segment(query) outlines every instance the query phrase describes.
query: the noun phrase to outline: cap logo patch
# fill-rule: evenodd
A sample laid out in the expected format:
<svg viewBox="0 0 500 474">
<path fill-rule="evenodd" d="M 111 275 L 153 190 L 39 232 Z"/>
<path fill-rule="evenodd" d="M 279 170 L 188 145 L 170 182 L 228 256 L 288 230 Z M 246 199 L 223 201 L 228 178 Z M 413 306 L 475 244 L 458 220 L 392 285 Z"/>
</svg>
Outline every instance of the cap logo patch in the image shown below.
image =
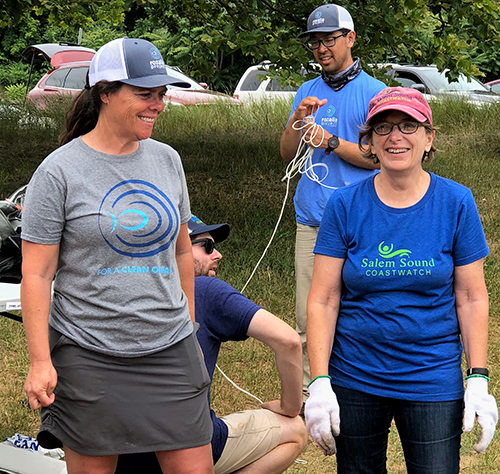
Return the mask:
<svg viewBox="0 0 500 474">
<path fill-rule="evenodd" d="M 149 51 L 152 58 L 154 59 L 158 59 L 160 57 L 160 53 L 159 52 L 155 47 L 151 47 Z"/>
<path fill-rule="evenodd" d="M 322 16 L 322 12 L 321 11 L 317 11 L 315 14 L 315 18 L 317 19 L 321 17 Z"/>
</svg>

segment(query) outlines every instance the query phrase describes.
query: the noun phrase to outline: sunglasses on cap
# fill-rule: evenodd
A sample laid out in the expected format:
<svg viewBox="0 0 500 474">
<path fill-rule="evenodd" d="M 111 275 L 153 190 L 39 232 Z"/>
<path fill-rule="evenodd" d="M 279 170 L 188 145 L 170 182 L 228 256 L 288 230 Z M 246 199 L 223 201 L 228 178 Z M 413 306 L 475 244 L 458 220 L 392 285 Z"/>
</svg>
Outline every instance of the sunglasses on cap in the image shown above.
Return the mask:
<svg viewBox="0 0 500 474">
<path fill-rule="evenodd" d="M 207 254 L 212 254 L 215 249 L 217 248 L 215 243 L 212 239 L 208 238 L 207 238 L 195 240 L 191 241 L 192 245 L 200 243 L 200 244 L 204 244 L 201 246 L 204 247 Z"/>
</svg>

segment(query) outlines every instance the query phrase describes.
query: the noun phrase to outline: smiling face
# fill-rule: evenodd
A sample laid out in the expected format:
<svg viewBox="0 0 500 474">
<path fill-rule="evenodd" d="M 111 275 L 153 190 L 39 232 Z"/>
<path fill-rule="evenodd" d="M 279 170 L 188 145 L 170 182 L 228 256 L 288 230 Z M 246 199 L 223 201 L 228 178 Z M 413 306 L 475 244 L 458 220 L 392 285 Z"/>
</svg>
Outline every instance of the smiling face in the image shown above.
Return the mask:
<svg viewBox="0 0 500 474">
<path fill-rule="evenodd" d="M 381 170 L 390 171 L 401 171 L 417 169 L 422 169 L 422 160 L 424 153 L 431 150 L 433 139 L 435 134 L 434 130 L 430 132 L 426 130 L 424 126 L 419 126 L 414 134 L 403 134 L 396 125 L 389 134 L 384 136 L 380 136 L 373 132 L 368 140 L 370 147 L 371 153 L 376 155 L 380 162 Z M 413 118 L 408 115 L 398 111 L 393 111 L 386 114 L 380 114 L 380 117 L 375 117 L 375 123 L 385 122 L 389 124 L 400 124 L 404 122 L 416 122 Z"/>
<path fill-rule="evenodd" d="M 214 249 L 212 253 L 208 254 L 203 243 L 197 243 L 192 245 L 195 276 L 206 276 L 215 277 L 218 263 L 222 258 L 222 256 L 218 250 Z M 213 241 L 213 237 L 208 233 L 203 233 L 191 238 L 194 240 L 199 240 L 207 238 Z"/>
<path fill-rule="evenodd" d="M 115 93 L 101 95 L 102 105 L 99 119 L 105 120 L 110 131 L 115 133 L 118 136 L 128 141 L 137 141 L 146 139 L 150 137 L 156 120 L 165 107 L 163 99 L 167 90 L 165 86 L 150 89 L 146 88 L 141 88 L 125 84 Z"/>
<path fill-rule="evenodd" d="M 339 37 L 341 34 L 340 30 L 335 32 L 321 33 L 315 33 L 311 35 L 311 39 L 321 40 L 327 37 L 337 37 L 335 44 L 331 47 L 325 47 L 321 42 L 318 49 L 312 51 L 316 61 L 322 67 L 324 71 L 331 75 L 337 74 L 341 72 L 351 65 L 353 61 L 351 53 L 351 49 L 354 43 L 355 37 L 355 31 L 349 31 L 345 37 Z"/>
</svg>

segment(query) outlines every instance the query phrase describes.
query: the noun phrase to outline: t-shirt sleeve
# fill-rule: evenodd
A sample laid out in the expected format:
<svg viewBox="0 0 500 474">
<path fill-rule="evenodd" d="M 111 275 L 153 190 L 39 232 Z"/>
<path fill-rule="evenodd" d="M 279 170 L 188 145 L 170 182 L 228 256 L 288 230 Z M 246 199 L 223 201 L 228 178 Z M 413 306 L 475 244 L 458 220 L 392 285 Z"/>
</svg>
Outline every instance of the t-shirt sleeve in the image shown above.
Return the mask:
<svg viewBox="0 0 500 474">
<path fill-rule="evenodd" d="M 204 321 L 210 331 L 214 334 L 223 342 L 231 340 L 235 341 L 248 339 L 247 333 L 249 325 L 253 317 L 260 307 L 223 281 L 213 277 L 207 277 L 209 281 L 206 287 L 205 304 L 210 305 L 203 309 L 207 314 Z"/>
<path fill-rule="evenodd" d="M 453 252 L 454 266 L 461 266 L 469 264 L 487 256 L 489 252 L 484 232 L 478 211 L 471 191 L 468 189 L 460 205 L 457 223 L 457 231 L 455 237 Z"/>
<path fill-rule="evenodd" d="M 65 219 L 64 213 L 65 191 L 65 186 L 50 173 L 42 169 L 38 169 L 32 177 L 28 185 L 25 198 L 22 214 L 22 232 L 21 236 L 23 240 L 46 245 L 53 245 L 59 243 L 63 231 Z"/>
<path fill-rule="evenodd" d="M 346 236 L 347 214 L 340 191 L 336 191 L 332 195 L 329 200 L 325 209 L 321 222 L 314 250 L 314 254 L 320 254 L 338 258 L 346 258 L 347 254 L 347 240 Z"/>
<path fill-rule="evenodd" d="M 181 197 L 179 203 L 179 211 L 181 223 L 184 224 L 191 218 L 190 203 L 187 185 L 184 171 L 180 157 L 177 152 L 174 152 L 176 157 L 177 161 L 176 165 L 179 176 L 181 187 Z"/>
</svg>

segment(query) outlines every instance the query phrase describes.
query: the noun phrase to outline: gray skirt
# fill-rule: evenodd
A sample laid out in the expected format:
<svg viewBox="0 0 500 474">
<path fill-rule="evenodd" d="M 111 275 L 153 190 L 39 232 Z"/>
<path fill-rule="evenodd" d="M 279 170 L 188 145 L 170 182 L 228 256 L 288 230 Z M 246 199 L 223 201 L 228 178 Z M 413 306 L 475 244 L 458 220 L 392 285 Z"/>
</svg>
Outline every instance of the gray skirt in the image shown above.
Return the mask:
<svg viewBox="0 0 500 474">
<path fill-rule="evenodd" d="M 54 403 L 40 411 L 42 423 L 37 438 L 42 448 L 52 448 L 66 446 L 78 453 L 91 456 L 111 455 L 155 451 L 164 451 L 197 447 L 210 443 L 212 435 L 212 425 L 209 412 L 207 393 L 210 380 L 194 333 L 169 348 L 148 356 L 129 358 L 114 357 L 83 349 L 70 339 L 50 328 L 51 354 L 53 363 L 58 375 Z"/>
</svg>

